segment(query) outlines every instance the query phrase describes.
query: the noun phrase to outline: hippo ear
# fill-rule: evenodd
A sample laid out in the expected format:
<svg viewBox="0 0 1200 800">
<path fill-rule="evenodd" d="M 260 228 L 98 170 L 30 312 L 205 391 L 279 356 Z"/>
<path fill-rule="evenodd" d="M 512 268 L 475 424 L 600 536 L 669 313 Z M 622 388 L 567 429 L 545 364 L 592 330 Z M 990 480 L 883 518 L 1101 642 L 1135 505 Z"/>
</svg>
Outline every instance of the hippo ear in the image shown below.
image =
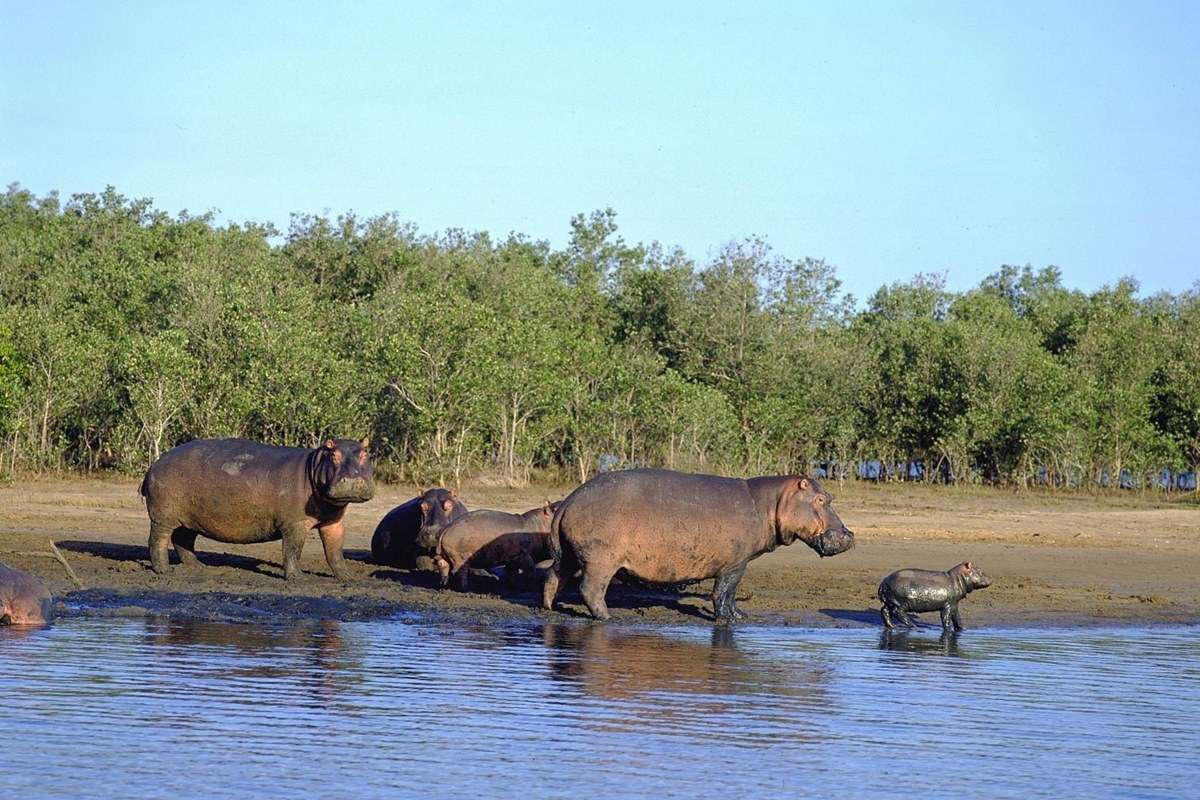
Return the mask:
<svg viewBox="0 0 1200 800">
<path fill-rule="evenodd" d="M 324 448 L 328 450 L 336 450 L 336 445 L 333 439 L 327 439 L 324 443 Z"/>
<path fill-rule="evenodd" d="M 547 499 L 546 499 L 542 510 L 544 515 L 549 516 L 553 516 L 553 508 L 551 502 Z"/>
<path fill-rule="evenodd" d="M 421 500 L 419 504 L 421 511 L 423 516 L 427 515 L 431 508 L 431 503 L 427 500 Z"/>
<path fill-rule="evenodd" d="M 964 562 L 964 565 L 967 570 L 971 570 L 975 569 L 971 562 L 967 561 L 968 562 Z"/>
<path fill-rule="evenodd" d="M 801 477 L 798 482 L 798 488 L 802 491 L 808 491 L 811 487 L 811 483 L 807 477 Z"/>
<path fill-rule="evenodd" d="M 449 498 L 443 500 L 442 505 L 444 512 L 449 513 L 453 510 L 454 506 L 454 501 Z"/>
</svg>

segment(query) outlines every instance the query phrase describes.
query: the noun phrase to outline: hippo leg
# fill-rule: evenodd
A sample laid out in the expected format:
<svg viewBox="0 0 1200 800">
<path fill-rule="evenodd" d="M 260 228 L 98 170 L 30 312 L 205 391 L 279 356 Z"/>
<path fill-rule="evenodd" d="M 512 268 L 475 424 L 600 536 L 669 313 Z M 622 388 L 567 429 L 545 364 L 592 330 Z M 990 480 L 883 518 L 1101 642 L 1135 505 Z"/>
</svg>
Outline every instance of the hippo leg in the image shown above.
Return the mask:
<svg viewBox="0 0 1200 800">
<path fill-rule="evenodd" d="M 449 584 L 451 573 L 451 564 L 443 557 L 439 556 L 435 560 L 440 580 L 441 587 L 444 588 Z"/>
<path fill-rule="evenodd" d="M 951 630 L 953 624 L 952 619 L 953 609 L 951 604 L 946 604 L 941 607 L 940 612 L 942 628 L 945 631 Z"/>
<path fill-rule="evenodd" d="M 545 576 L 543 587 L 543 598 L 542 605 L 545 610 L 553 610 L 561 585 L 561 573 L 562 569 L 561 564 L 556 561 L 554 565 L 548 570 Z"/>
<path fill-rule="evenodd" d="M 321 527 L 319 532 L 327 562 L 334 577 L 344 583 L 351 582 L 351 574 L 346 566 L 343 554 L 343 547 L 345 532 L 344 525 L 341 520 Z"/>
<path fill-rule="evenodd" d="M 883 624 L 887 630 L 892 630 L 895 626 L 888 606 L 886 603 L 882 605 L 881 604 L 880 613 Z"/>
<path fill-rule="evenodd" d="M 907 610 L 904 609 L 899 606 L 893 605 L 890 609 L 895 616 L 899 619 L 902 624 L 909 628 L 917 627 L 918 623 L 914 619 Z"/>
<path fill-rule="evenodd" d="M 154 572 L 161 575 L 167 573 L 169 566 L 168 545 L 172 537 L 172 528 L 152 520 L 149 536 L 148 544 L 151 566 Z"/>
<path fill-rule="evenodd" d="M 458 587 L 460 591 L 467 591 L 469 587 L 469 567 L 465 563 L 456 573 L 458 580 Z"/>
<path fill-rule="evenodd" d="M 299 565 L 305 541 L 309 528 L 305 525 L 294 525 L 283 532 L 282 543 L 285 579 L 290 581 L 301 577 L 303 573 Z"/>
<path fill-rule="evenodd" d="M 594 618 L 601 620 L 608 620 L 610 616 L 605 597 L 610 582 L 617 570 L 608 568 L 599 568 L 593 564 L 588 564 L 585 568 L 580 590 L 586 606 Z"/>
<path fill-rule="evenodd" d="M 950 615 L 954 630 L 956 632 L 962 631 L 963 627 L 957 603 L 951 607 Z"/>
<path fill-rule="evenodd" d="M 202 565 L 195 551 L 195 543 L 197 536 L 197 532 L 180 526 L 171 533 L 171 543 L 181 563 L 186 566 L 198 566 Z"/>
<path fill-rule="evenodd" d="M 717 621 L 725 623 L 746 616 L 736 608 L 736 590 L 746 568 L 746 564 L 742 564 L 718 576 L 714 582 L 713 595 L 714 611 Z"/>
</svg>

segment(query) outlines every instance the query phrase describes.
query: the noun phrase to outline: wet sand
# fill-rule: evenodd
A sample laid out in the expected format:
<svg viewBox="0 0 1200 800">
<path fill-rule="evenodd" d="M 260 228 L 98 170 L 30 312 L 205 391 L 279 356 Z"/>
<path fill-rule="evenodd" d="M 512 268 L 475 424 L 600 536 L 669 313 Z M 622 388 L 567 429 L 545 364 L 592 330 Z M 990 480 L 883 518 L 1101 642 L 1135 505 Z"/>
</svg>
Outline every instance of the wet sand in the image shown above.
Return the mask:
<svg viewBox="0 0 1200 800">
<path fill-rule="evenodd" d="M 964 559 L 976 562 L 996 580 L 991 588 L 970 595 L 962 604 L 966 627 L 1200 622 L 1200 498 L 1126 494 L 1058 494 L 991 489 L 851 484 L 833 487 L 836 508 L 858 539 L 854 551 L 824 560 L 800 543 L 752 561 L 739 592 L 739 606 L 752 616 L 744 623 L 846 626 L 879 625 L 874 589 L 883 574 L 902 567 L 944 569 Z M 539 609 L 540 587 L 503 591 L 497 581 L 475 580 L 470 593 L 438 589 L 433 575 L 370 564 L 369 542 L 376 523 L 389 509 L 417 493 L 412 486 L 385 486 L 371 503 L 351 507 L 347 517 L 346 553 L 355 580 L 346 586 L 331 579 L 315 534 L 305 548 L 302 581 L 283 581 L 280 544 L 229 546 L 200 538 L 196 546 L 207 567 L 190 569 L 176 565 L 167 577 L 150 572 L 146 544 L 148 524 L 135 480 L 73 478 L 21 480 L 0 488 L 0 561 L 40 576 L 59 600 L 60 614 L 171 614 L 216 619 L 370 618 L 405 613 L 465 620 L 565 619 L 585 613 L 576 591 L 564 592 L 565 611 L 549 613 Z M 615 622 L 710 623 L 709 580 L 683 589 L 614 584 L 608 598 Z M 565 495 L 571 487 L 504 488 L 472 483 L 460 492 L 468 507 L 522 511 Z M 52 539 L 85 587 L 77 590 L 58 561 L 48 555 Z"/>
</svg>

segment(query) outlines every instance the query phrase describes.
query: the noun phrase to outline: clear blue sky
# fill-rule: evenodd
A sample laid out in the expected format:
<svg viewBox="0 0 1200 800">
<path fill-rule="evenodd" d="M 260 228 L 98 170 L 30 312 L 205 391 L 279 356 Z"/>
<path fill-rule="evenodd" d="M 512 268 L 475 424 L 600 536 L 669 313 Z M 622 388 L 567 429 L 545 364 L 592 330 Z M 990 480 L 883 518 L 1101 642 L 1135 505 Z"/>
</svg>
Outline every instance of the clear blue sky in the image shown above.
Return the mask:
<svg viewBox="0 0 1200 800">
<path fill-rule="evenodd" d="M 100 191 L 107 183 L 171 212 L 218 210 L 224 220 L 272 221 L 285 229 L 290 212 L 397 212 L 428 233 L 448 227 L 522 232 L 562 245 L 573 213 L 612 205 L 626 239 L 678 244 L 700 260 L 730 239 L 761 233 L 784 255 L 826 257 L 856 296 L 921 271 L 947 271 L 951 288 L 968 288 L 1004 263 L 1058 264 L 1068 285 L 1089 290 L 1132 273 L 1147 292 L 1189 287 L 1200 275 L 1200 3 L 896 3 L 860 4 L 546 3 L 482 4 L 316 3 L 22 3 L 0 0 L 0 177 L 38 192 Z"/>
</svg>

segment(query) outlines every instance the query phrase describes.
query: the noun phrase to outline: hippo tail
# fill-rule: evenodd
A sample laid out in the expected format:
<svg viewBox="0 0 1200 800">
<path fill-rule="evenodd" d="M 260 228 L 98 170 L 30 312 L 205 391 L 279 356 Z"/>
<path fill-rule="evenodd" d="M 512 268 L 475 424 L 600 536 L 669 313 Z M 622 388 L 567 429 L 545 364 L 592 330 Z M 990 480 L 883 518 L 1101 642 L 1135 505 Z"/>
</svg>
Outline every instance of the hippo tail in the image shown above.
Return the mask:
<svg viewBox="0 0 1200 800">
<path fill-rule="evenodd" d="M 144 499 L 147 499 L 149 495 L 149 487 L 148 483 L 149 479 L 149 471 L 148 469 L 141 483 L 140 483 L 138 491 L 139 495 Z"/>
<path fill-rule="evenodd" d="M 577 557 L 569 542 L 564 549 L 561 533 L 561 520 L 568 503 L 563 502 L 557 507 L 552 519 L 548 536 L 548 548 L 552 561 L 552 565 L 548 573 L 543 598 L 543 608 L 551 610 L 564 581 L 571 579 L 579 568 Z"/>
</svg>

